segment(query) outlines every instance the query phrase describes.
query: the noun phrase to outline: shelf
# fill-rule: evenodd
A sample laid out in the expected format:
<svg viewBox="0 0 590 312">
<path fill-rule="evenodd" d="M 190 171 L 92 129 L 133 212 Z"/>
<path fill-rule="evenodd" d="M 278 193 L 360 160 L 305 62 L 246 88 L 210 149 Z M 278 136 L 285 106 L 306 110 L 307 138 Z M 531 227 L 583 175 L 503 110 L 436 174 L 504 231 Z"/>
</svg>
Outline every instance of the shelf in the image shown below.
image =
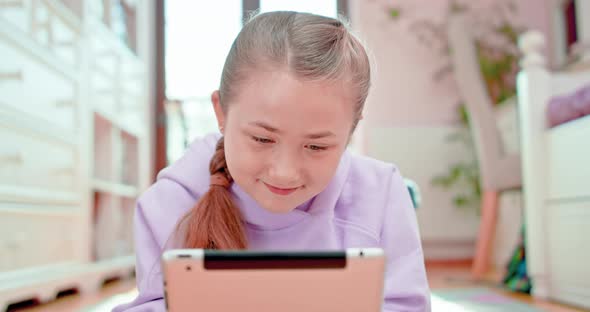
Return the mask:
<svg viewBox="0 0 590 312">
<path fill-rule="evenodd" d="M 97 191 L 112 194 L 118 196 L 132 198 L 138 196 L 138 189 L 136 186 L 128 185 L 120 183 L 111 182 L 98 179 L 93 179 L 93 189 Z"/>
<path fill-rule="evenodd" d="M 136 2 L 137 8 L 112 9 L 106 25 L 92 9 L 113 4 L 111 0 L 85 1 L 71 0 L 8 1 L 17 5 L 0 9 L 0 41 L 7 84 L 2 89 L 6 95 L 0 106 L 0 128 L 5 130 L 3 151 L 9 165 L 3 170 L 4 183 L 0 187 L 0 247 L 0 311 L 4 311 L 10 304 L 31 300 L 43 303 L 54 299 L 61 291 L 76 290 L 81 293 L 92 293 L 101 288 L 105 281 L 118 277 L 125 278 L 133 274 L 135 261 L 134 250 L 133 221 L 139 188 L 149 184 L 149 174 L 139 174 L 153 170 L 147 154 L 140 151 L 152 149 L 147 118 L 150 114 L 147 93 L 148 81 L 152 81 L 150 66 L 142 57 L 153 41 L 145 27 L 153 24 L 153 17 L 143 14 L 147 4 Z M 137 49 L 137 33 L 148 42 Z"/>
<path fill-rule="evenodd" d="M 110 259 L 88 263 L 74 262 L 66 262 L 57 264 L 42 266 L 37 266 L 33 268 L 6 272 L 0 272 L 0 299 L 6 290 L 14 290 L 20 287 L 43 283 L 61 277 L 68 275 L 75 275 L 79 276 L 82 273 L 93 273 L 97 274 L 104 273 L 115 272 L 122 269 L 131 269 L 135 264 L 135 255 L 128 255 Z"/>
<path fill-rule="evenodd" d="M 0 273 L 0 310 L 4 312 L 9 304 L 32 299 L 36 299 L 43 303 L 54 299 L 60 291 L 72 289 L 77 289 L 80 293 L 91 292 L 101 288 L 105 281 L 114 277 L 119 277 L 124 278 L 132 275 L 135 262 L 135 257 L 130 255 L 107 260 L 89 263 L 69 262 L 15 271 Z"/>
<path fill-rule="evenodd" d="M 33 268 L 6 272 L 0 272 L 0 294 L 10 290 L 15 290 L 22 287 L 31 286 L 35 284 L 41 284 L 54 279 L 65 276 L 67 272 L 73 272 L 82 264 L 75 262 L 66 262 L 66 263 L 42 266 L 37 266 Z"/>
</svg>

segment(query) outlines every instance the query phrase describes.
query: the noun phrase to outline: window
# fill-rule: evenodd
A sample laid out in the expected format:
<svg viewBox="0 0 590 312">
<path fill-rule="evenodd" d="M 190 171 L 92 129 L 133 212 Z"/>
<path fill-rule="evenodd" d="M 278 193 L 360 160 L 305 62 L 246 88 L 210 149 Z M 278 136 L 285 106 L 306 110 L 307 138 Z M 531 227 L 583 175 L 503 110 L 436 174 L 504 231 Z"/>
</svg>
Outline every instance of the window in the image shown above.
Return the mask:
<svg viewBox="0 0 590 312">
<path fill-rule="evenodd" d="M 261 12 L 275 11 L 282 10 L 286 10 L 304 12 L 327 16 L 332 17 L 337 17 L 337 0 L 327 0 L 322 1 L 314 0 L 299 0 L 295 1 L 289 0 L 260 0 L 260 8 Z"/>
<path fill-rule="evenodd" d="M 241 28 L 242 10 L 241 0 L 224 0 L 222 1 L 208 1 L 205 7 L 201 1 L 165 1 L 165 34 L 166 100 L 167 140 L 167 158 L 169 163 L 179 158 L 183 153 L 186 147 L 194 138 L 217 130 L 216 122 L 210 99 L 211 92 L 219 88 L 221 73 L 226 56 L 233 41 Z"/>
</svg>

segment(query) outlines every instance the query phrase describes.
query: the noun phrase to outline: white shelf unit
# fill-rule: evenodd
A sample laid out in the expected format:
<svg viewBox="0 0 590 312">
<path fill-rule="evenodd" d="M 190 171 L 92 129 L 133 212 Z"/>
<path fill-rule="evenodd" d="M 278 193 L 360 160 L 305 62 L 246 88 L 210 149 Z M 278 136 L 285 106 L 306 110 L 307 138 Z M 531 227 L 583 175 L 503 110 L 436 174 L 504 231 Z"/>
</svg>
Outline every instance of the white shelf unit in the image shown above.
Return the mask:
<svg viewBox="0 0 590 312">
<path fill-rule="evenodd" d="M 131 1 L 115 0 L 0 0 L 0 143 L 0 262 L 0 312 L 15 303 L 30 300 L 43 302 L 54 299 L 59 292 L 74 289 L 80 292 L 96 291 L 110 278 L 132 276 L 134 265 L 132 228 L 135 199 L 141 191 L 151 184 L 152 170 L 151 161 L 152 137 L 149 125 L 153 118 L 150 107 L 153 70 L 148 64 L 153 54 L 153 0 Z M 127 18 L 128 44 L 113 30 L 125 24 L 112 13 L 117 3 L 124 3 Z"/>
</svg>

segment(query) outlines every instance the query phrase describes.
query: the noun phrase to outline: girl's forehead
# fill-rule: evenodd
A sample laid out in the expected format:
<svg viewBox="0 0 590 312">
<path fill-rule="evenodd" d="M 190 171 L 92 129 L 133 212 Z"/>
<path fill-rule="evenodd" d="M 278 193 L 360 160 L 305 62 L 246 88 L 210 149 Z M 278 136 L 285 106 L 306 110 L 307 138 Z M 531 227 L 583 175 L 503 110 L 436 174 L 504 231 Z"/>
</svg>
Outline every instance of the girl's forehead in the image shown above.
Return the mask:
<svg viewBox="0 0 590 312">
<path fill-rule="evenodd" d="M 323 102 L 327 105 L 346 102 L 350 105 L 354 105 L 354 95 L 350 84 L 345 79 L 316 79 L 312 80 L 298 77 L 289 71 L 283 70 L 267 71 L 255 71 L 247 77 L 238 91 L 238 102 L 243 102 L 253 104 L 271 105 L 279 103 L 284 103 L 295 104 L 303 102 Z"/>
<path fill-rule="evenodd" d="M 259 72 L 247 78 L 249 82 L 240 87 L 233 101 L 229 105 L 229 111 L 230 119 L 241 124 L 254 124 L 258 122 L 262 122 L 273 127 L 284 129 L 293 133 L 306 132 L 312 130 L 326 130 L 336 133 L 348 134 L 354 118 L 354 102 L 351 90 L 341 83 L 324 80 L 317 80 L 313 81 L 298 79 L 291 74 L 283 72 Z"/>
</svg>

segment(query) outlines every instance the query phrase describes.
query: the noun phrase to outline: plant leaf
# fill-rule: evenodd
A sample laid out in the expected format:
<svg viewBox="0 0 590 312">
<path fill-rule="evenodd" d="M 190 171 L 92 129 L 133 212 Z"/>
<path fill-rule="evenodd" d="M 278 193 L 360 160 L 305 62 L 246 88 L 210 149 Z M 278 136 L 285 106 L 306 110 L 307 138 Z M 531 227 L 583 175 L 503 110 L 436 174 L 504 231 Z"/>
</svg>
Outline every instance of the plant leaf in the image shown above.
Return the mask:
<svg viewBox="0 0 590 312">
<path fill-rule="evenodd" d="M 391 8 L 390 11 L 390 17 L 395 20 L 399 19 L 401 14 L 401 10 L 398 8 Z"/>
</svg>

